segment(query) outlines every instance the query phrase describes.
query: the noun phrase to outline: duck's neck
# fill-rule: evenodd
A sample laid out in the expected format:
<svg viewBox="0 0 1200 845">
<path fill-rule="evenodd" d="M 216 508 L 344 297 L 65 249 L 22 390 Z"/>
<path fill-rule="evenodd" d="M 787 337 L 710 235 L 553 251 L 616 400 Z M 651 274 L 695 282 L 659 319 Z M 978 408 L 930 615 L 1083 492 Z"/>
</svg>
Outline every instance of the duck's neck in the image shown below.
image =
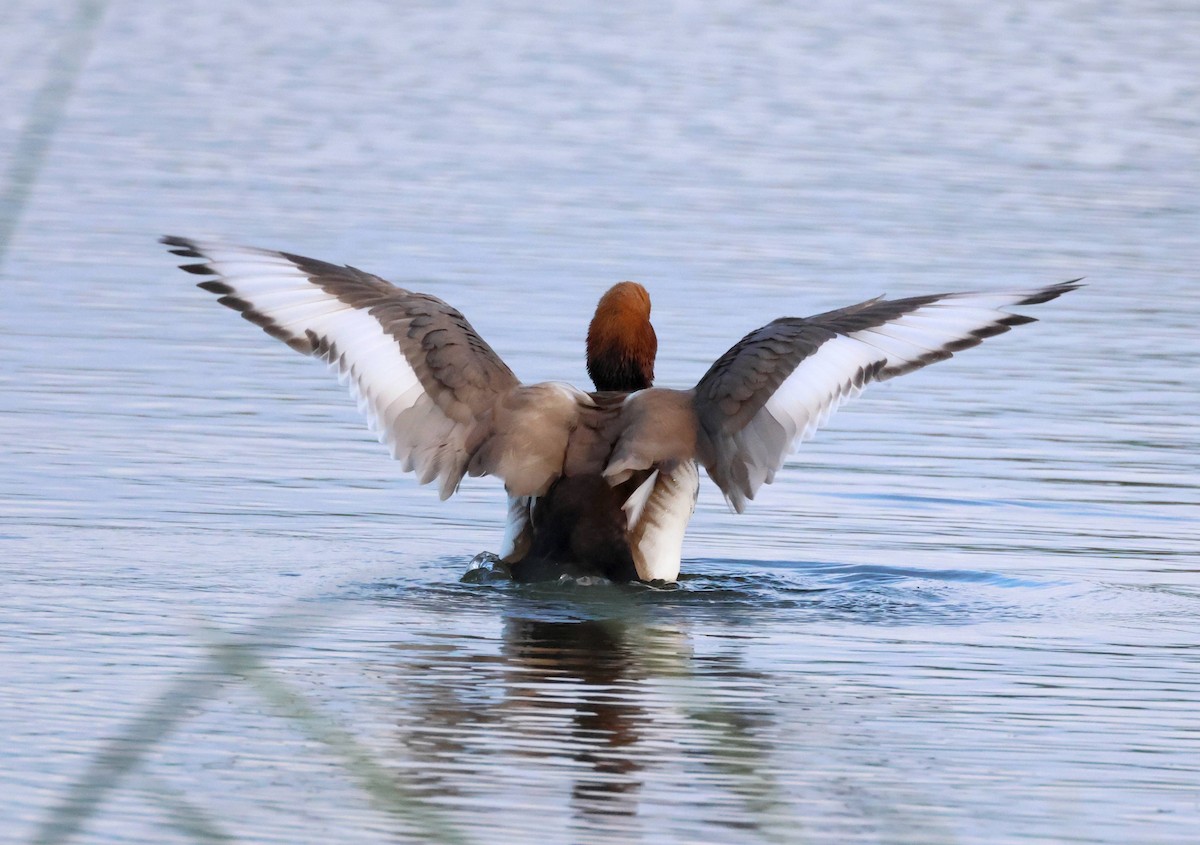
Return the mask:
<svg viewBox="0 0 1200 845">
<path fill-rule="evenodd" d="M 587 343 L 587 369 L 597 391 L 631 392 L 649 387 L 653 384 L 657 339 L 650 321 L 650 299 L 644 288 L 633 282 L 620 282 L 603 295 L 588 330 Z"/>
</svg>

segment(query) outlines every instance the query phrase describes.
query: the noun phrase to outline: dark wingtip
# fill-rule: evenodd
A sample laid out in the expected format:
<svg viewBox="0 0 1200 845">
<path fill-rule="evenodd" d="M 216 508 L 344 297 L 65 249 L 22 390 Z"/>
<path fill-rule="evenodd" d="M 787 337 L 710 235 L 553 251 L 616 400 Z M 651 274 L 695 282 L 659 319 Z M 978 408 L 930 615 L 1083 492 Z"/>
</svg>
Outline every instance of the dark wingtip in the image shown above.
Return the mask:
<svg viewBox="0 0 1200 845">
<path fill-rule="evenodd" d="M 177 236 L 166 235 L 159 238 L 159 242 L 169 247 L 174 247 L 168 251 L 181 257 L 198 258 L 206 257 L 199 252 L 198 248 L 194 242 L 188 239 Z"/>
<path fill-rule="evenodd" d="M 1083 276 L 1075 279 L 1049 286 L 1033 293 L 1016 304 L 1021 305 L 1028 305 L 1039 304 L 1053 300 L 1064 294 L 1083 287 Z"/>
</svg>

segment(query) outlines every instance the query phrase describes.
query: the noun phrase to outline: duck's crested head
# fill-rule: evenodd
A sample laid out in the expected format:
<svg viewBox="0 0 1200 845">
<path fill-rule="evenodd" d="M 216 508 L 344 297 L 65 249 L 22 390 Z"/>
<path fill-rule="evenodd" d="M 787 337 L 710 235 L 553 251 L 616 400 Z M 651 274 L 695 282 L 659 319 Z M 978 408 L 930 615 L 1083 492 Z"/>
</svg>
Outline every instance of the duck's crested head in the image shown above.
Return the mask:
<svg viewBox="0 0 1200 845">
<path fill-rule="evenodd" d="M 657 338 L 649 319 L 651 311 L 650 297 L 644 287 L 635 282 L 623 281 L 613 286 L 601 297 L 587 334 L 587 369 L 597 391 L 631 392 L 651 387 L 654 376 L 654 366 L 657 350 Z"/>
</svg>

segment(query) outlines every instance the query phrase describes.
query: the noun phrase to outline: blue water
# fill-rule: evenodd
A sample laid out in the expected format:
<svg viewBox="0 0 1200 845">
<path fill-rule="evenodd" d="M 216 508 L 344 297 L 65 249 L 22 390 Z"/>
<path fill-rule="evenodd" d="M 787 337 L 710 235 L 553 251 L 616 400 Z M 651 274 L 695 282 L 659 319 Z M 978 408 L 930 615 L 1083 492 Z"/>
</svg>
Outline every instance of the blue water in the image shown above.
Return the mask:
<svg viewBox="0 0 1200 845">
<path fill-rule="evenodd" d="M 210 671 L 215 629 L 247 639 L 277 676 L 467 842 L 1194 842 L 1200 825 L 1200 427 L 1200 238 L 1200 11 L 1186 4 L 749 3 L 556 5 L 513 3 L 107 3 L 59 124 L 39 119 L 66 49 L 84 49 L 76 5 L 13 0 L 0 16 L 0 174 L 32 187 L 0 269 L 0 770 L 0 830 L 25 842 L 77 792 L 90 764 L 178 678 Z M 810 314 L 876 295 L 1035 286 L 1086 275 L 1089 287 L 1029 312 L 1041 319 L 930 369 L 873 388 L 837 415 L 740 517 L 706 486 L 684 548 L 684 578 L 674 590 L 460 584 L 471 556 L 499 545 L 504 507 L 497 484 L 474 478 L 448 503 L 399 473 L 330 375 L 211 302 L 154 242 L 159 234 L 211 235 L 354 264 L 456 304 L 523 379 L 585 382 L 582 335 L 598 294 L 620 278 L 642 281 L 653 295 L 662 385 L 689 386 L 737 337 L 777 316 Z M 126 777 L 113 777 L 77 840 L 98 843 L 428 841 L 411 815 L 372 803 L 359 775 L 252 681 L 221 675 Z M 39 170 L 20 155 L 29 125 L 54 129 Z"/>
</svg>

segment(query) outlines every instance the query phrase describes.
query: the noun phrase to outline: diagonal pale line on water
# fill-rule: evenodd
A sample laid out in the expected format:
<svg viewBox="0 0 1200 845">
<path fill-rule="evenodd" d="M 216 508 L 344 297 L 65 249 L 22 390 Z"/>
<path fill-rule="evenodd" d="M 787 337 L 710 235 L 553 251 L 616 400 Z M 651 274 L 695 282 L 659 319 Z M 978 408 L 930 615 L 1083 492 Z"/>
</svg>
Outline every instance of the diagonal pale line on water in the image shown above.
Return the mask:
<svg viewBox="0 0 1200 845">
<path fill-rule="evenodd" d="M 127 777 L 141 766 L 148 754 L 196 711 L 232 683 L 248 683 L 283 715 L 331 751 L 345 771 L 354 776 L 376 807 L 410 823 L 429 842 L 465 845 L 468 840 L 451 823 L 443 812 L 398 780 L 351 735 L 326 718 L 266 667 L 258 650 L 272 647 L 265 640 L 279 641 L 294 630 L 297 618 L 285 612 L 261 623 L 238 637 L 212 630 L 208 632 L 208 659 L 194 669 L 181 675 L 91 759 L 82 775 L 52 807 L 30 841 L 32 845 L 59 845 L 77 836 Z M 177 797 L 165 792 L 160 797 L 173 825 L 199 841 L 221 841 L 228 838 L 204 808 L 179 801 Z"/>
<path fill-rule="evenodd" d="M 90 762 L 85 772 L 51 810 L 31 841 L 35 845 L 49 845 L 66 842 L 81 830 L 85 822 L 95 814 L 111 791 L 115 789 L 123 777 L 139 766 L 148 752 L 171 733 L 180 722 L 189 717 L 193 709 L 217 694 L 232 678 L 212 677 L 208 666 L 201 670 L 180 677 L 149 707 L 101 750 Z"/>
<path fill-rule="evenodd" d="M 217 665 L 230 676 L 244 679 L 270 704 L 286 718 L 297 725 L 312 738 L 321 743 L 337 757 L 343 769 L 356 777 L 361 787 L 377 808 L 407 821 L 420 830 L 426 842 L 466 845 L 467 840 L 441 811 L 415 792 L 403 781 L 398 779 L 349 733 L 324 716 L 264 664 L 261 658 L 249 644 L 226 638 L 210 644 L 210 654 Z"/>
<path fill-rule="evenodd" d="M 106 0 L 80 0 L 76 13 L 51 64 L 47 79 L 34 98 L 31 115 L 24 129 L 17 139 L 9 168 L 0 187 L 0 266 L 1 268 L 22 213 L 30 198 L 40 170 L 62 119 L 68 101 L 94 41 L 94 35 L 105 9 Z"/>
</svg>

